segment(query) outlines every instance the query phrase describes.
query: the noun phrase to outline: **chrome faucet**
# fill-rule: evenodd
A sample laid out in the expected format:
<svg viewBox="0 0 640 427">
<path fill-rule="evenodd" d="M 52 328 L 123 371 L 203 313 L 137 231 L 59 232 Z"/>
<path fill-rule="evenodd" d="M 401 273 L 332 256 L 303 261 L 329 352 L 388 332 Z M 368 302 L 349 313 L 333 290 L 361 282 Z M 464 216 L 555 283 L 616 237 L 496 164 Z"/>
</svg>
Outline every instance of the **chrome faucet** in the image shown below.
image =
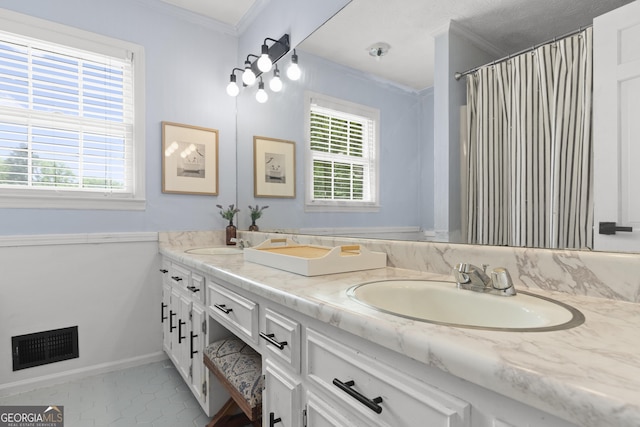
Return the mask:
<svg viewBox="0 0 640 427">
<path fill-rule="evenodd" d="M 459 263 L 454 267 L 453 272 L 458 288 L 468 290 L 505 296 L 511 296 L 516 295 L 516 291 L 514 287 L 509 273 L 507 269 L 502 267 L 498 267 L 492 270 L 490 278 L 486 273 L 487 264 L 483 264 L 482 268 L 466 263 Z"/>
<path fill-rule="evenodd" d="M 230 240 L 231 242 L 235 242 L 240 249 L 244 249 L 250 247 L 249 242 L 240 238 L 231 238 Z"/>
</svg>

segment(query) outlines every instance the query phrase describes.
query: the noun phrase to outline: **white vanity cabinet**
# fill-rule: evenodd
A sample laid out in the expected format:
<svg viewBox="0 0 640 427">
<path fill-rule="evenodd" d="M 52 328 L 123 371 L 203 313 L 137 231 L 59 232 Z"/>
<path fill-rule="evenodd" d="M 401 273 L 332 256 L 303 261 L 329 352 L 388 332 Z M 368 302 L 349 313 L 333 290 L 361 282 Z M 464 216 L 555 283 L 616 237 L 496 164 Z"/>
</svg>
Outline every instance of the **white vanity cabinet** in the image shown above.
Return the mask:
<svg viewBox="0 0 640 427">
<path fill-rule="evenodd" d="M 203 351 L 208 342 L 208 318 L 204 302 L 205 288 L 205 278 L 192 270 L 165 258 L 162 262 L 162 288 L 161 319 L 163 334 L 163 348 L 189 387 L 200 404 L 208 415 L 213 414 L 209 397 L 210 375 L 202 360 Z"/>
<path fill-rule="evenodd" d="M 164 261 L 163 266 L 163 295 L 161 308 L 165 350 L 179 370 L 208 415 L 214 414 L 228 397 L 202 362 L 202 351 L 207 344 L 233 333 L 262 354 L 265 385 L 263 392 L 263 425 L 270 427 L 421 427 L 576 427 L 571 423 L 412 359 L 305 314 L 298 309 L 287 307 L 228 282 L 211 273 L 201 274 L 195 269 L 187 269 L 178 263 Z M 188 286 L 195 286 L 203 290 L 195 292 Z"/>
</svg>

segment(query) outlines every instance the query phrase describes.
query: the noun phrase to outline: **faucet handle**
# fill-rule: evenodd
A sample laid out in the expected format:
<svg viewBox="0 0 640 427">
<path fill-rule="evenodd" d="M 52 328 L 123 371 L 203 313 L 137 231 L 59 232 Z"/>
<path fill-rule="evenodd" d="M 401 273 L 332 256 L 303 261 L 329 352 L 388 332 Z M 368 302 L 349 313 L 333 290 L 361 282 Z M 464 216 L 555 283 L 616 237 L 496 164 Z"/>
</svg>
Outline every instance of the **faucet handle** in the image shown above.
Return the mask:
<svg viewBox="0 0 640 427">
<path fill-rule="evenodd" d="M 491 276 L 492 284 L 494 288 L 500 290 L 504 290 L 513 287 L 512 280 L 509 273 L 507 269 L 503 267 L 497 267 L 491 272 Z"/>
</svg>

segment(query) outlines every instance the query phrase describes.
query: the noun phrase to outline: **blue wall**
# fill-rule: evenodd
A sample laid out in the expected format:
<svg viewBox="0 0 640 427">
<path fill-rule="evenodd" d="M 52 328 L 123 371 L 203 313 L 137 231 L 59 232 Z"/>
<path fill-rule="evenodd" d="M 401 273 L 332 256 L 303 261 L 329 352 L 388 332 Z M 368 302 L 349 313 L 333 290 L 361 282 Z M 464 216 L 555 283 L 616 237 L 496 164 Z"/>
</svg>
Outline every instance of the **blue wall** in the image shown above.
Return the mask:
<svg viewBox="0 0 640 427">
<path fill-rule="evenodd" d="M 122 231 L 189 230 L 223 228 L 224 222 L 214 204 L 235 201 L 235 101 L 225 94 L 226 79 L 237 58 L 237 38 L 227 26 L 182 11 L 155 0 L 28 0 L 3 0 L 0 6 L 7 9 L 135 43 L 144 46 L 146 61 L 146 185 L 147 209 L 141 212 L 123 211 L 28 209 L 0 209 L 0 235 L 76 233 Z M 161 194 L 161 120 L 218 129 L 220 141 L 219 196 L 201 196 Z"/>
</svg>

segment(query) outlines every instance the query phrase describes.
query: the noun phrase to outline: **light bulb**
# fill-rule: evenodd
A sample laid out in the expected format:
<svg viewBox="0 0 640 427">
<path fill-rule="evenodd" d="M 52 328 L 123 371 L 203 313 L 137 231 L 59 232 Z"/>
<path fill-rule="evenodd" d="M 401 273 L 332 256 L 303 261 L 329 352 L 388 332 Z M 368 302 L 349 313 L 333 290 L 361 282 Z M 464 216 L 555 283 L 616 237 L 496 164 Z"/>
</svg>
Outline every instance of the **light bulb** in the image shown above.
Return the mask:
<svg viewBox="0 0 640 427">
<path fill-rule="evenodd" d="M 263 72 L 267 72 L 270 71 L 273 65 L 271 60 L 268 54 L 268 47 L 265 43 L 262 46 L 262 53 L 260 57 L 257 62 L 258 69 Z"/>
<path fill-rule="evenodd" d="M 254 84 L 256 80 L 256 76 L 251 68 L 251 64 L 248 60 L 246 61 L 245 62 L 245 69 L 243 73 L 242 78 L 243 83 L 247 85 L 248 86 L 250 86 Z"/>
<path fill-rule="evenodd" d="M 279 76 L 279 71 L 277 67 L 274 70 L 274 75 L 269 84 L 270 89 L 274 92 L 280 92 L 282 89 L 283 85 L 282 81 Z"/>
<path fill-rule="evenodd" d="M 264 89 L 264 83 L 260 80 L 259 87 L 259 88 L 256 94 L 256 100 L 260 103 L 265 103 L 268 99 L 268 95 L 266 91 Z"/>
<path fill-rule="evenodd" d="M 236 78 L 235 74 L 231 74 L 229 83 L 227 86 L 226 91 L 228 95 L 234 97 L 238 95 L 240 90 L 236 82 Z"/>
<path fill-rule="evenodd" d="M 298 57 L 294 49 L 294 52 L 291 58 L 291 63 L 288 68 L 287 70 L 287 74 L 288 78 L 295 81 L 299 79 L 301 76 L 301 71 L 297 63 L 298 61 Z"/>
</svg>

